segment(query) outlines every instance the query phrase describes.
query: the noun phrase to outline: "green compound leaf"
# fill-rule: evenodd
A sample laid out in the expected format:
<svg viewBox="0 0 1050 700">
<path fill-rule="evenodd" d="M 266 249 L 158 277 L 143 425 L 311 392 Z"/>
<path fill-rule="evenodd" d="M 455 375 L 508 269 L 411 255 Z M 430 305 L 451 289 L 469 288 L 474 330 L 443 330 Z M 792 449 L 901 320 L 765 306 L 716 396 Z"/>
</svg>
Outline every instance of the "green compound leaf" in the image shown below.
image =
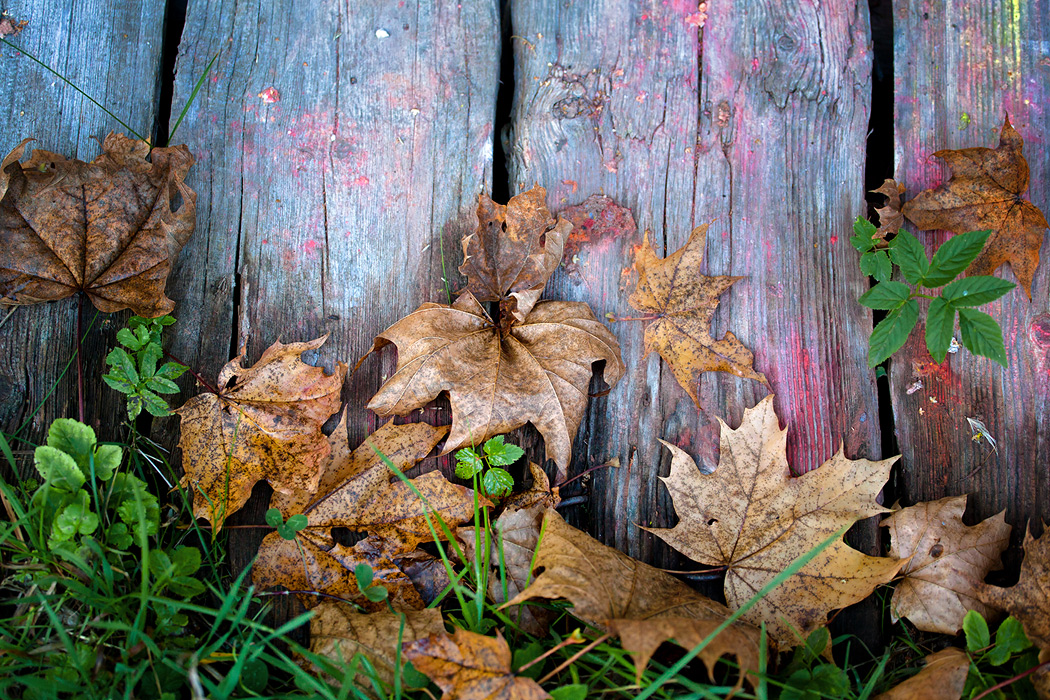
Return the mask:
<svg viewBox="0 0 1050 700">
<path fill-rule="evenodd" d="M 876 285 L 858 299 L 859 303 L 870 308 L 888 310 L 896 309 L 908 301 L 911 294 L 911 288 L 904 283 L 893 281 L 886 281 Z"/>
<path fill-rule="evenodd" d="M 1016 287 L 1017 285 L 997 277 L 991 276 L 973 276 L 956 280 L 947 285 L 942 291 L 941 296 L 951 301 L 955 307 L 975 307 L 995 300 L 1003 296 Z"/>
<path fill-rule="evenodd" d="M 129 381 L 118 374 L 119 370 L 117 370 L 113 373 L 107 374 L 102 376 L 103 381 L 111 388 L 123 394 L 131 394 L 135 392 L 136 386 Z"/>
<path fill-rule="evenodd" d="M 876 227 L 870 222 L 863 218 L 858 216 L 853 226 L 854 234 L 850 239 L 850 243 L 859 251 L 863 253 L 871 250 L 874 246 L 873 238 L 877 231 Z"/>
<path fill-rule="evenodd" d="M 918 320 L 918 304 L 916 300 L 912 299 L 900 307 L 890 312 L 875 328 L 870 339 L 868 363 L 870 367 L 874 367 L 884 361 L 903 346 Z"/>
<path fill-rule="evenodd" d="M 78 534 L 89 535 L 97 529 L 99 522 L 97 515 L 92 511 L 89 496 L 86 491 L 80 490 L 73 499 L 60 510 L 53 524 L 53 528 L 49 542 L 67 541 L 71 540 Z"/>
<path fill-rule="evenodd" d="M 188 367 L 172 362 L 167 362 L 156 372 L 155 376 L 170 379 L 176 379 L 187 371 Z"/>
<path fill-rule="evenodd" d="M 875 250 L 864 253 L 861 257 L 860 266 L 863 273 L 876 279 L 877 281 L 882 282 L 889 280 L 892 273 L 892 266 L 886 251 L 880 250 Z"/>
<path fill-rule="evenodd" d="M 505 496 L 510 494 L 514 485 L 514 480 L 511 474 L 502 468 L 493 467 L 486 472 L 483 478 L 483 486 L 484 490 L 488 495 L 497 496 Z"/>
<path fill-rule="evenodd" d="M 106 357 L 106 363 L 114 369 L 114 374 L 122 378 L 125 378 L 133 384 L 139 383 L 139 376 L 133 358 L 124 350 L 118 347 L 113 349 Z"/>
<path fill-rule="evenodd" d="M 484 464 L 480 456 L 471 448 L 464 448 L 456 451 L 456 463 L 455 472 L 457 476 L 462 479 L 470 479 L 484 468 Z"/>
<path fill-rule="evenodd" d="M 135 332 L 128 328 L 122 328 L 117 333 L 116 338 L 118 342 L 133 351 L 141 349 L 143 342 L 137 337 Z"/>
<path fill-rule="evenodd" d="M 152 376 L 146 380 L 146 386 L 153 391 L 162 394 L 174 394 L 180 391 L 179 386 L 169 379 L 156 376 Z"/>
<path fill-rule="evenodd" d="M 163 417 L 171 415 L 170 409 L 166 401 L 158 395 L 147 389 L 142 389 L 140 392 L 143 406 L 150 414 L 156 417 Z"/>
<path fill-rule="evenodd" d="M 1008 366 L 1001 329 L 998 323 L 988 314 L 968 308 L 960 308 L 959 313 L 961 343 L 968 349 L 975 354 L 990 358 L 1004 367 Z"/>
<path fill-rule="evenodd" d="M 934 360 L 939 364 L 943 362 L 949 348 L 955 325 L 955 318 L 956 310 L 953 305 L 939 296 L 931 302 L 927 315 L 926 324 L 926 340 L 927 348 Z"/>
<path fill-rule="evenodd" d="M 145 346 L 140 357 L 139 370 L 141 376 L 146 378 L 155 376 L 157 364 L 163 355 L 163 352 L 159 344 L 151 342 Z"/>
<path fill-rule="evenodd" d="M 492 466 L 507 466 L 513 464 L 525 454 L 523 449 L 515 445 L 504 443 L 504 436 L 497 436 L 492 438 L 485 443 L 483 448 L 489 463 Z"/>
<path fill-rule="evenodd" d="M 923 287 L 934 288 L 947 284 L 968 267 L 973 260 L 980 254 L 991 232 L 986 230 L 969 232 L 957 235 L 945 242 L 935 253 L 932 262 L 923 282 Z"/>
<path fill-rule="evenodd" d="M 906 280 L 913 285 L 922 283 L 930 267 L 930 262 L 926 254 L 924 246 L 914 235 L 906 231 L 900 231 L 890 244 L 889 254 L 892 261 L 899 266 Z"/>
</svg>

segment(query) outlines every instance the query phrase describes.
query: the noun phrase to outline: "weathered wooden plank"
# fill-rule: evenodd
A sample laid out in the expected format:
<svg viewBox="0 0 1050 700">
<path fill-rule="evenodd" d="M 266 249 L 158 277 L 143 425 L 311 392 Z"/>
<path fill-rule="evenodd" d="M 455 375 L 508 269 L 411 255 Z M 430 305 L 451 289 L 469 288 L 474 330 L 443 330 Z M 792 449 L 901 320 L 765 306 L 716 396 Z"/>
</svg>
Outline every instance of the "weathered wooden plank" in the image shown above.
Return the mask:
<svg viewBox="0 0 1050 700">
<path fill-rule="evenodd" d="M 852 219 L 862 211 L 865 144 L 870 96 L 867 3 L 711 2 L 700 40 L 697 26 L 703 19 L 696 2 L 558 2 L 522 0 L 513 3 L 516 85 L 511 160 L 512 190 L 522 190 L 537 181 L 549 186 L 552 207 L 564 208 L 600 191 L 633 210 L 638 230 L 613 226 L 597 240 L 577 230 L 578 260 L 558 272 L 548 291 L 549 297 L 587 301 L 601 315 L 636 316 L 626 301 L 633 285 L 633 254 L 647 228 L 665 254 L 683 246 L 693 226 L 711 222 L 707 245 L 707 273 L 745 276 L 723 298 L 715 331 L 732 330 L 756 355 L 755 367 L 770 379 L 781 420 L 789 426 L 789 457 L 797 472 L 815 468 L 844 442 L 849 457 L 881 457 L 874 377 L 865 364 L 864 342 L 871 327 L 871 315 L 852 301 L 868 287 L 847 240 Z M 658 475 L 668 473 L 669 457 L 656 438 L 676 442 L 713 468 L 718 448 L 718 416 L 736 425 L 744 409 L 767 394 L 760 383 L 708 373 L 700 382 L 703 410 L 698 410 L 656 355 L 643 361 L 642 323 L 614 323 L 628 369 L 624 382 L 603 399 L 594 400 L 577 444 L 571 474 L 617 456 L 621 466 L 595 475 L 587 514 L 576 516 L 607 542 L 645 560 L 673 561 L 663 548 L 634 524 L 668 525 L 675 517 Z"/>
<path fill-rule="evenodd" d="M 8 39 L 54 69 L 147 138 L 153 133 L 156 119 L 165 5 L 164 0 L 149 0 L 132 4 L 116 0 L 90 0 L 73 4 L 60 0 L 16 0 L 5 4 L 5 15 L 16 21 L 29 21 L 22 32 Z M 64 368 L 76 351 L 78 300 L 68 299 L 57 303 L 19 308 L 0 330 L 0 429 L 11 434 L 25 424 L 21 438 L 38 442 L 54 418 L 78 416 L 76 371 L 73 367 L 59 380 Z M 111 131 L 126 132 L 120 124 L 27 56 L 7 46 L 0 46 L 0 112 L 7 119 L 0 148 L 5 155 L 25 137 L 37 138 L 33 146 L 92 161 L 100 151 L 100 142 Z M 109 347 L 115 345 L 115 332 L 127 319 L 128 314 L 98 315 L 84 345 L 85 416 L 105 440 L 117 438 L 120 425 L 127 420 L 122 398 L 103 384 L 100 378 L 105 371 L 104 358 Z M 81 313 L 85 331 L 96 315 L 89 302 Z M 39 414 L 29 420 L 37 406 L 43 404 Z M 0 318 L 8 311 L 0 308 Z M 44 400 L 54 385 L 54 393 Z"/>
<path fill-rule="evenodd" d="M 190 0 L 180 52 L 173 104 L 182 105 L 215 52 L 221 55 L 176 136 L 200 156 L 193 182 L 199 192 L 197 237 L 183 252 L 170 295 L 178 302 L 175 354 L 210 378 L 246 342 L 251 363 L 275 340 L 303 340 L 330 333 L 318 360 L 353 362 L 370 348 L 374 335 L 427 300 L 446 301 L 442 265 L 451 272 L 459 262 L 459 239 L 465 232 L 462 216 L 476 206 L 477 194 L 490 188 L 493 132 L 500 46 L 498 8 L 494 0 L 465 0 L 459 3 L 211 2 Z M 394 352 L 367 361 L 348 383 L 350 439 L 356 445 L 377 422 L 363 407 L 394 367 Z M 264 532 L 241 533 L 229 545 L 236 569 L 250 561 Z M 262 523 L 267 498 L 257 497 L 232 522 Z"/>
<path fill-rule="evenodd" d="M 1050 386 L 1047 354 L 1050 350 L 1050 268 L 1044 260 L 1037 273 L 1030 302 L 1019 288 L 986 309 L 1002 324 L 1010 369 L 961 350 L 939 366 L 932 362 L 918 333 L 892 362 L 891 380 L 896 431 L 903 455 L 903 495 L 908 503 L 971 492 L 971 513 L 980 519 L 1006 508 L 1008 521 L 1016 525 L 1050 518 Z M 976 146 L 996 147 L 1005 113 L 1023 137 L 1032 180 L 1027 197 L 1045 212 L 1050 211 L 1050 112 L 1046 110 L 1050 89 L 1050 6 L 1046 2 L 1022 3 L 999 0 L 977 3 L 950 0 L 942 3 L 903 1 L 894 5 L 896 73 L 895 84 L 896 175 L 911 196 L 948 178 L 948 169 L 930 155 L 937 150 Z M 981 419 L 998 442 L 998 452 L 972 438 L 966 417 Z M 950 235 L 944 232 L 921 232 L 917 234 L 932 250 Z M 1013 281 L 1017 280 L 1007 266 L 997 274 Z"/>
</svg>

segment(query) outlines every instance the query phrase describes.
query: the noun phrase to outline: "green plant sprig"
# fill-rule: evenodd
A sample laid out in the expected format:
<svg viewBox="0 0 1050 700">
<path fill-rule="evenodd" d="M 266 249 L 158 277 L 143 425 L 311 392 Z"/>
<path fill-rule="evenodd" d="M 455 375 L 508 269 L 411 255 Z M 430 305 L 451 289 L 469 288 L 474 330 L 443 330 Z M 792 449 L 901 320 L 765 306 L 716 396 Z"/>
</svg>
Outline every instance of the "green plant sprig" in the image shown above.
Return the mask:
<svg viewBox="0 0 1050 700">
<path fill-rule="evenodd" d="M 481 473 L 480 485 L 482 490 L 487 496 L 502 497 L 509 495 L 515 486 L 513 476 L 503 467 L 511 465 L 524 455 L 524 450 L 515 445 L 504 443 L 504 436 L 496 436 L 485 442 L 481 454 L 473 448 L 464 448 L 457 451 L 455 472 L 458 477 L 464 479 L 472 479 Z"/>
<path fill-rule="evenodd" d="M 874 224 L 858 217 L 850 242 L 861 254 L 860 269 L 877 280 L 877 284 L 859 298 L 859 303 L 870 308 L 887 311 L 887 316 L 875 326 L 869 341 L 868 363 L 871 368 L 882 363 L 903 346 L 919 319 L 918 298 L 931 300 L 927 314 L 925 334 L 927 349 L 938 364 L 943 362 L 949 350 L 958 316 L 961 344 L 975 354 L 988 357 L 1006 368 L 1007 361 L 1001 328 L 994 318 L 972 308 L 999 299 L 1017 286 L 1013 283 L 993 276 L 959 277 L 981 252 L 990 236 L 990 231 L 973 231 L 954 236 L 938 248 L 931 261 L 927 256 L 924 247 L 914 235 L 902 230 L 889 243 L 877 238 Z M 905 282 L 891 280 L 894 266 L 898 267 Z M 922 288 L 930 290 L 941 288 L 940 294 L 921 293 Z"/>
<path fill-rule="evenodd" d="M 132 420 L 138 417 L 144 408 L 151 415 L 158 417 L 172 415 L 167 401 L 159 394 L 176 394 L 181 390 L 174 381 L 186 371 L 187 367 L 175 362 L 168 362 L 158 368 L 158 363 L 164 354 L 161 343 L 161 335 L 164 328 L 176 322 L 171 316 L 148 319 L 134 315 L 128 322 L 128 326 L 117 332 L 117 340 L 123 347 L 114 348 L 105 359 L 111 370 L 101 378 L 112 388 L 126 395 L 128 416 Z"/>
</svg>

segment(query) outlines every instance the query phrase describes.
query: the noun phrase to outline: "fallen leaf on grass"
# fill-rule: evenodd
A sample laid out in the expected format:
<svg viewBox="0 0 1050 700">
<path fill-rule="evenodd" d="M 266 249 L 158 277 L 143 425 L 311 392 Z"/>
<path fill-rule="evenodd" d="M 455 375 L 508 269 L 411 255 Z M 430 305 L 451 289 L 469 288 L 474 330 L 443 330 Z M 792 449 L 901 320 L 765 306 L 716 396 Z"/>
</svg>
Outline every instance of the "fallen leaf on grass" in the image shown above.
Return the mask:
<svg viewBox="0 0 1050 700">
<path fill-rule="evenodd" d="M 682 248 L 663 259 L 659 258 L 650 244 L 648 232 L 635 260 L 640 280 L 628 301 L 637 310 L 657 315 L 658 319 L 646 327 L 644 336 L 646 355 L 656 350 L 668 364 L 678 382 L 698 406 L 697 384 L 702 373 L 708 371 L 720 371 L 766 383 L 766 377 L 753 369 L 754 355 L 729 331 L 721 341 L 711 336 L 711 321 L 719 302 L 719 296 L 741 278 L 729 276 L 706 276 L 698 273 L 704 257 L 707 225 L 695 228 L 688 241 Z"/>
<path fill-rule="evenodd" d="M 328 440 L 330 448 L 317 493 L 308 499 L 297 493 L 288 497 L 275 494 L 270 506 L 280 508 L 286 517 L 301 512 L 309 521 L 294 540 L 286 540 L 273 531 L 264 538 L 252 574 L 253 582 L 262 589 L 279 585 L 291 590 L 319 592 L 351 600 L 368 609 L 385 609 L 385 603 L 367 600 L 357 586 L 354 569 L 363 562 L 373 568 L 375 584 L 387 588 L 394 608 L 400 610 L 421 609 L 425 604 L 405 568 L 415 568 L 420 559 L 417 544 L 433 540 L 426 514 L 441 537 L 442 533 L 437 517 L 452 528 L 474 517 L 474 493 L 467 488 L 450 483 L 436 470 L 410 480 L 423 497 L 423 501 L 389 469 L 380 452 L 404 473 L 424 457 L 447 435 L 447 427 L 433 427 L 422 423 L 394 425 L 392 421 L 378 429 L 352 452 L 349 448 L 344 417 Z M 336 527 L 368 535 L 350 547 L 337 542 L 332 531 Z M 317 596 L 299 595 L 301 601 L 308 607 L 318 604 Z M 480 505 L 490 505 L 483 498 Z"/>
<path fill-rule="evenodd" d="M 315 608 L 310 623 L 310 652 L 330 659 L 337 668 L 344 668 L 358 652 L 368 659 L 380 680 L 393 686 L 395 668 L 397 664 L 399 631 L 402 643 L 409 643 L 433 634 L 444 634 L 444 625 L 440 609 L 433 608 L 396 614 L 385 610 L 369 614 L 360 613 L 348 604 L 325 600 Z M 356 684 L 369 692 L 373 690 L 367 674 L 359 670 L 354 679 Z M 403 655 L 400 663 L 406 663 Z"/>
<path fill-rule="evenodd" d="M 185 473 L 181 484 L 193 493 L 195 517 L 206 517 L 218 532 L 227 517 L 246 503 L 256 482 L 265 479 L 278 492 L 289 494 L 315 491 L 331 447 L 320 427 L 339 409 L 340 395 L 347 367 L 338 362 L 334 374 L 326 375 L 323 368 L 308 365 L 300 359 L 303 353 L 321 347 L 328 335 L 308 342 L 271 345 L 252 368 L 243 368 L 244 350 L 221 370 L 217 383 L 220 392 L 196 395 L 174 412 L 180 417 L 180 445 Z"/>
<path fill-rule="evenodd" d="M 949 647 L 926 657 L 924 667 L 919 672 L 888 691 L 877 696 L 873 700 L 959 700 L 963 692 L 970 665 L 970 659 L 967 653 L 960 649 Z"/>
<path fill-rule="evenodd" d="M 909 560 L 902 568 L 903 579 L 897 583 L 891 602 L 891 616 L 894 622 L 903 617 L 909 619 L 920 630 L 952 635 L 962 629 L 963 618 L 968 610 L 975 610 L 987 619 L 995 613 L 977 598 L 977 587 L 990 571 L 1001 568 L 1000 555 L 1008 545 L 1011 528 L 1005 521 L 1005 511 L 971 527 L 964 525 L 962 519 L 966 506 L 966 495 L 922 503 L 896 511 L 880 524 L 890 530 L 891 540 L 890 557 Z"/>
<path fill-rule="evenodd" d="M 672 639 L 687 650 L 693 648 L 730 616 L 731 611 L 723 605 L 705 597 L 665 572 L 633 559 L 615 549 L 602 544 L 585 533 L 566 524 L 556 511 L 548 510 L 544 518 L 543 535 L 535 557 L 535 571 L 539 572 L 531 585 L 509 602 L 512 606 L 536 598 L 569 600 L 573 605 L 574 616 L 619 636 L 625 650 L 632 654 L 639 678 L 659 644 Z M 741 683 L 747 671 L 759 671 L 759 631 L 749 625 L 737 622 L 723 630 L 699 655 L 709 670 L 724 655 L 735 655 L 739 666 Z"/>
<path fill-rule="evenodd" d="M 504 638 L 497 632 L 496 639 L 460 629 L 452 634 L 434 634 L 405 645 L 404 654 L 417 670 L 431 679 L 443 691 L 442 700 L 540 700 L 551 696 L 530 678 L 513 675 L 511 667 L 511 652 Z"/>
<path fill-rule="evenodd" d="M 923 191 L 903 206 L 902 213 L 920 229 L 946 229 L 958 233 L 986 229 L 992 231 L 984 249 L 969 267 L 968 275 L 992 275 L 1001 265 L 1009 263 L 1015 276 L 1030 298 L 1033 279 L 1039 263 L 1039 253 L 1048 224 L 1043 214 L 1037 207 L 1020 197 L 1029 186 L 1029 167 L 1022 153 L 1024 142 L 1007 117 L 1002 128 L 999 146 L 994 149 L 982 147 L 937 151 L 933 155 L 945 161 L 952 172 L 952 177 L 937 188 Z"/>
<path fill-rule="evenodd" d="M 901 210 L 901 197 L 905 190 L 904 186 L 891 179 L 885 179 L 883 184 L 879 188 L 870 191 L 887 197 L 885 205 L 874 209 L 879 217 L 879 226 L 876 233 L 877 238 L 883 239 L 889 234 L 897 233 L 904 221 L 904 216 Z"/>
<path fill-rule="evenodd" d="M 841 529 L 861 519 L 888 511 L 875 501 L 897 457 L 881 461 L 847 460 L 841 450 L 817 469 L 792 478 L 786 458 L 786 430 L 781 430 L 773 406 L 773 397 L 769 395 L 756 406 L 745 411 L 740 427 L 733 431 L 721 419 L 720 462 L 713 474 L 704 475 L 684 451 L 665 442 L 672 454 L 671 473 L 664 479 L 680 521 L 671 529 L 645 528 L 694 561 L 726 568 L 724 591 L 730 609 L 739 608 L 789 565 Z M 825 624 L 830 611 L 858 602 L 872 593 L 876 586 L 890 581 L 904 563 L 894 559 L 867 556 L 847 546 L 840 538 L 750 608 L 742 617 L 756 626 L 765 621 L 771 639 L 783 647 L 797 646 L 815 629 Z"/>
<path fill-rule="evenodd" d="M 1023 544 L 1025 555 L 1021 565 L 1020 576 L 1017 584 L 1007 589 L 982 583 L 978 588 L 979 598 L 987 604 L 1006 611 L 1021 622 L 1030 641 L 1041 649 L 1040 663 L 1050 661 L 1050 536 L 1045 532 L 1038 540 L 1028 531 Z"/>
<path fill-rule="evenodd" d="M 500 302 L 500 318 L 508 325 L 513 321 L 521 323 L 536 304 L 549 278 L 561 261 L 566 238 L 572 227 L 568 220 L 553 217 L 546 206 L 546 190 L 540 186 L 511 198 L 507 205 L 499 205 L 483 192 L 480 196 L 476 216 L 478 223 L 476 231 L 462 239 L 464 261 L 458 270 L 468 278 L 467 288 L 479 302 Z"/>
<path fill-rule="evenodd" d="M 367 405 L 379 415 L 403 415 L 423 406 L 447 390 L 452 408 L 452 428 L 444 450 L 446 454 L 466 444 L 480 444 L 493 435 L 505 434 L 531 421 L 545 439 L 547 459 L 555 459 L 562 477 L 570 462 L 572 442 L 586 409 L 593 362 L 605 361 L 605 381 L 614 385 L 625 371 L 616 339 L 585 303 L 545 301 L 536 304 L 523 323 L 512 325 L 505 334 L 468 290 L 450 306 L 428 302 L 376 337 L 373 351 L 393 343 L 398 349 L 397 370 Z"/>
<path fill-rule="evenodd" d="M 138 315 L 151 318 L 171 312 L 175 304 L 163 293 L 172 263 L 194 231 L 196 194 L 183 182 L 194 160 L 186 146 L 150 149 L 148 144 L 111 132 L 102 143 L 102 154 L 89 164 L 37 149 L 25 164 L 20 163 L 29 139 L 25 140 L 0 162 L 0 304 L 31 304 L 59 300 L 82 291 L 101 312 L 112 312 L 128 308 Z"/>
</svg>

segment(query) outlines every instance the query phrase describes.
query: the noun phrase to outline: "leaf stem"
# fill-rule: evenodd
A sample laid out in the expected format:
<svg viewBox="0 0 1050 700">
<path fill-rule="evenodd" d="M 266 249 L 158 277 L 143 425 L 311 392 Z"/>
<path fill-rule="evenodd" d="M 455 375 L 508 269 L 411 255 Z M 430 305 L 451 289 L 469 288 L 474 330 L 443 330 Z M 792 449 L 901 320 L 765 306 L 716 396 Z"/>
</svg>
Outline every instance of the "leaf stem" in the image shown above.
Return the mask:
<svg viewBox="0 0 1050 700">
<path fill-rule="evenodd" d="M 936 296 L 924 294 L 916 292 L 912 292 L 909 297 L 909 300 L 917 298 L 921 298 L 929 300 L 933 300 L 939 297 Z"/>
<path fill-rule="evenodd" d="M 985 690 L 980 694 L 974 697 L 973 700 L 978 700 L 996 691 L 1028 676 L 1042 669 L 1050 670 L 1050 661 L 1037 665 L 1023 672 L 1001 682 Z"/>
<path fill-rule="evenodd" d="M 78 296 L 76 312 L 77 316 L 77 345 L 76 354 L 77 376 L 78 408 L 78 419 L 81 423 L 85 423 L 85 411 L 82 344 L 84 339 L 83 322 L 83 310 L 85 295 L 81 292 Z"/>
<path fill-rule="evenodd" d="M 169 359 L 187 368 L 187 370 L 197 381 L 201 385 L 207 389 L 209 393 L 217 394 L 221 393 L 200 375 L 191 368 L 184 362 L 165 349 L 162 349 L 164 355 Z"/>
</svg>

